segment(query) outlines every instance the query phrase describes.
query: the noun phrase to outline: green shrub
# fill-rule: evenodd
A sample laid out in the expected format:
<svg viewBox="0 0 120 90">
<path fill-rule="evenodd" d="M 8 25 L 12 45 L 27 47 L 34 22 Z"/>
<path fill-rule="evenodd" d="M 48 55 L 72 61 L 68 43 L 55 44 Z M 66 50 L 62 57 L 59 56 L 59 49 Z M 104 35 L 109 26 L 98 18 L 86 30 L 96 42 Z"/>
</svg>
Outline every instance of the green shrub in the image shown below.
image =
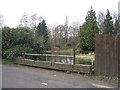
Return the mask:
<svg viewBox="0 0 120 90">
<path fill-rule="evenodd" d="M 35 37 L 34 39 L 34 34 L 31 30 L 30 28 L 26 28 L 22 27 L 16 28 L 12 29 L 14 28 L 4 27 L 2 30 L 2 59 L 5 59 L 14 60 L 18 57 L 22 55 L 22 53 L 44 53 L 42 52 L 46 50 L 45 49 L 44 45 L 42 45 L 41 43 L 38 43 L 40 42 L 42 41 L 38 40 L 37 41 L 40 41 L 38 42 L 37 42 L 36 41 Z"/>
<path fill-rule="evenodd" d="M 28 47 L 22 47 L 21 45 L 17 45 L 13 47 L 4 51 L 2 57 L 3 55 L 3 59 L 15 60 L 16 58 L 22 56 L 23 51 L 24 52 L 28 53 L 26 52 L 32 52 L 34 50 L 32 48 Z"/>
<path fill-rule="evenodd" d="M 91 51 L 85 51 L 81 50 L 80 53 L 83 54 L 87 54 Z"/>
<path fill-rule="evenodd" d="M 15 59 L 17 60 L 22 60 L 23 58 L 24 57 L 20 56 Z"/>
</svg>

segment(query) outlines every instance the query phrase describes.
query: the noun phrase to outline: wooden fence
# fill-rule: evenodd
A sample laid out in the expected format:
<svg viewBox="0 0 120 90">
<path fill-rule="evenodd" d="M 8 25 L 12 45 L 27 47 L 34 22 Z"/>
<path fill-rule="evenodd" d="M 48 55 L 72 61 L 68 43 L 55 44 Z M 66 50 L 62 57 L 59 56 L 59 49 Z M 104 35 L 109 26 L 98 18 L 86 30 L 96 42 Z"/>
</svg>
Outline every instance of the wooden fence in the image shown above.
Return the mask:
<svg viewBox="0 0 120 90">
<path fill-rule="evenodd" d="M 80 73 L 90 74 L 91 72 L 91 65 L 76 64 L 72 65 L 74 64 L 68 64 L 60 63 L 56 62 L 58 63 L 54 62 L 44 61 L 38 61 L 27 59 L 19 59 L 17 60 L 13 63 L 18 64 L 25 65 L 37 67 L 51 69 L 57 70 L 68 71 Z"/>
<path fill-rule="evenodd" d="M 95 42 L 95 52 L 96 56 L 95 65 L 95 75 L 104 76 L 116 76 L 120 75 L 119 70 L 120 72 L 120 66 L 119 68 L 120 64 L 120 35 L 96 35 Z"/>
</svg>

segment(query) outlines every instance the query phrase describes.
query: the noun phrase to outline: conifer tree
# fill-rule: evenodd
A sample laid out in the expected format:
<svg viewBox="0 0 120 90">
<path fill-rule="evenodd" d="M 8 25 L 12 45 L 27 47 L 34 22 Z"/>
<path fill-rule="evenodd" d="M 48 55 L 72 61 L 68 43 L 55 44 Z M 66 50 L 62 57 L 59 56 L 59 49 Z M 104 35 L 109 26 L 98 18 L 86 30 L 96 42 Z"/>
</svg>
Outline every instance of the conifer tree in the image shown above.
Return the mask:
<svg viewBox="0 0 120 90">
<path fill-rule="evenodd" d="M 99 30 L 97 24 L 96 18 L 96 14 L 92 7 L 91 6 L 90 11 L 87 12 L 87 15 L 85 19 L 86 20 L 84 24 L 80 27 L 79 36 L 79 40 L 81 49 L 84 51 L 94 51 L 95 45 L 95 34 L 99 32 Z"/>
</svg>

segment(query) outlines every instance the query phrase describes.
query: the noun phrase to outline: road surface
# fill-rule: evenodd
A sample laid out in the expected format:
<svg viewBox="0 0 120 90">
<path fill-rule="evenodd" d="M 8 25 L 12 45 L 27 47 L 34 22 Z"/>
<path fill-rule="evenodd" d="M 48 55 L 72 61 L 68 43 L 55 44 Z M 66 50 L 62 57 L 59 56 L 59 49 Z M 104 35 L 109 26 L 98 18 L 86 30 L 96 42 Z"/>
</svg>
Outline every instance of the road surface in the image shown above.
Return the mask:
<svg viewBox="0 0 120 90">
<path fill-rule="evenodd" d="M 96 81 L 93 81 L 79 74 L 69 74 L 65 72 L 56 71 L 52 70 L 49 70 L 37 68 L 24 66 L 16 65 L 15 66 L 11 65 L 2 65 L 2 88 L 110 88 L 115 87 L 110 85 L 109 85 L 105 83 Z"/>
</svg>

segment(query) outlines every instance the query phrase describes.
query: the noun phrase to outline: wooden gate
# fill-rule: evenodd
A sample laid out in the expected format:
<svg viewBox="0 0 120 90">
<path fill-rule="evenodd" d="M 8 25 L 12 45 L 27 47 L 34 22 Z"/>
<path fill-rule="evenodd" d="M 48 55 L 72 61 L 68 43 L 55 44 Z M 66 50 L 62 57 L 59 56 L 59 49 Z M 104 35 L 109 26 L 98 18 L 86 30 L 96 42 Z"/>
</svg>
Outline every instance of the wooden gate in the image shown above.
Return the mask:
<svg viewBox="0 0 120 90">
<path fill-rule="evenodd" d="M 120 75 L 119 70 L 120 72 L 120 66 L 119 68 L 120 64 L 120 35 L 96 35 L 95 42 L 95 52 L 96 56 L 95 65 L 95 75 L 106 76 L 116 76 Z"/>
</svg>

